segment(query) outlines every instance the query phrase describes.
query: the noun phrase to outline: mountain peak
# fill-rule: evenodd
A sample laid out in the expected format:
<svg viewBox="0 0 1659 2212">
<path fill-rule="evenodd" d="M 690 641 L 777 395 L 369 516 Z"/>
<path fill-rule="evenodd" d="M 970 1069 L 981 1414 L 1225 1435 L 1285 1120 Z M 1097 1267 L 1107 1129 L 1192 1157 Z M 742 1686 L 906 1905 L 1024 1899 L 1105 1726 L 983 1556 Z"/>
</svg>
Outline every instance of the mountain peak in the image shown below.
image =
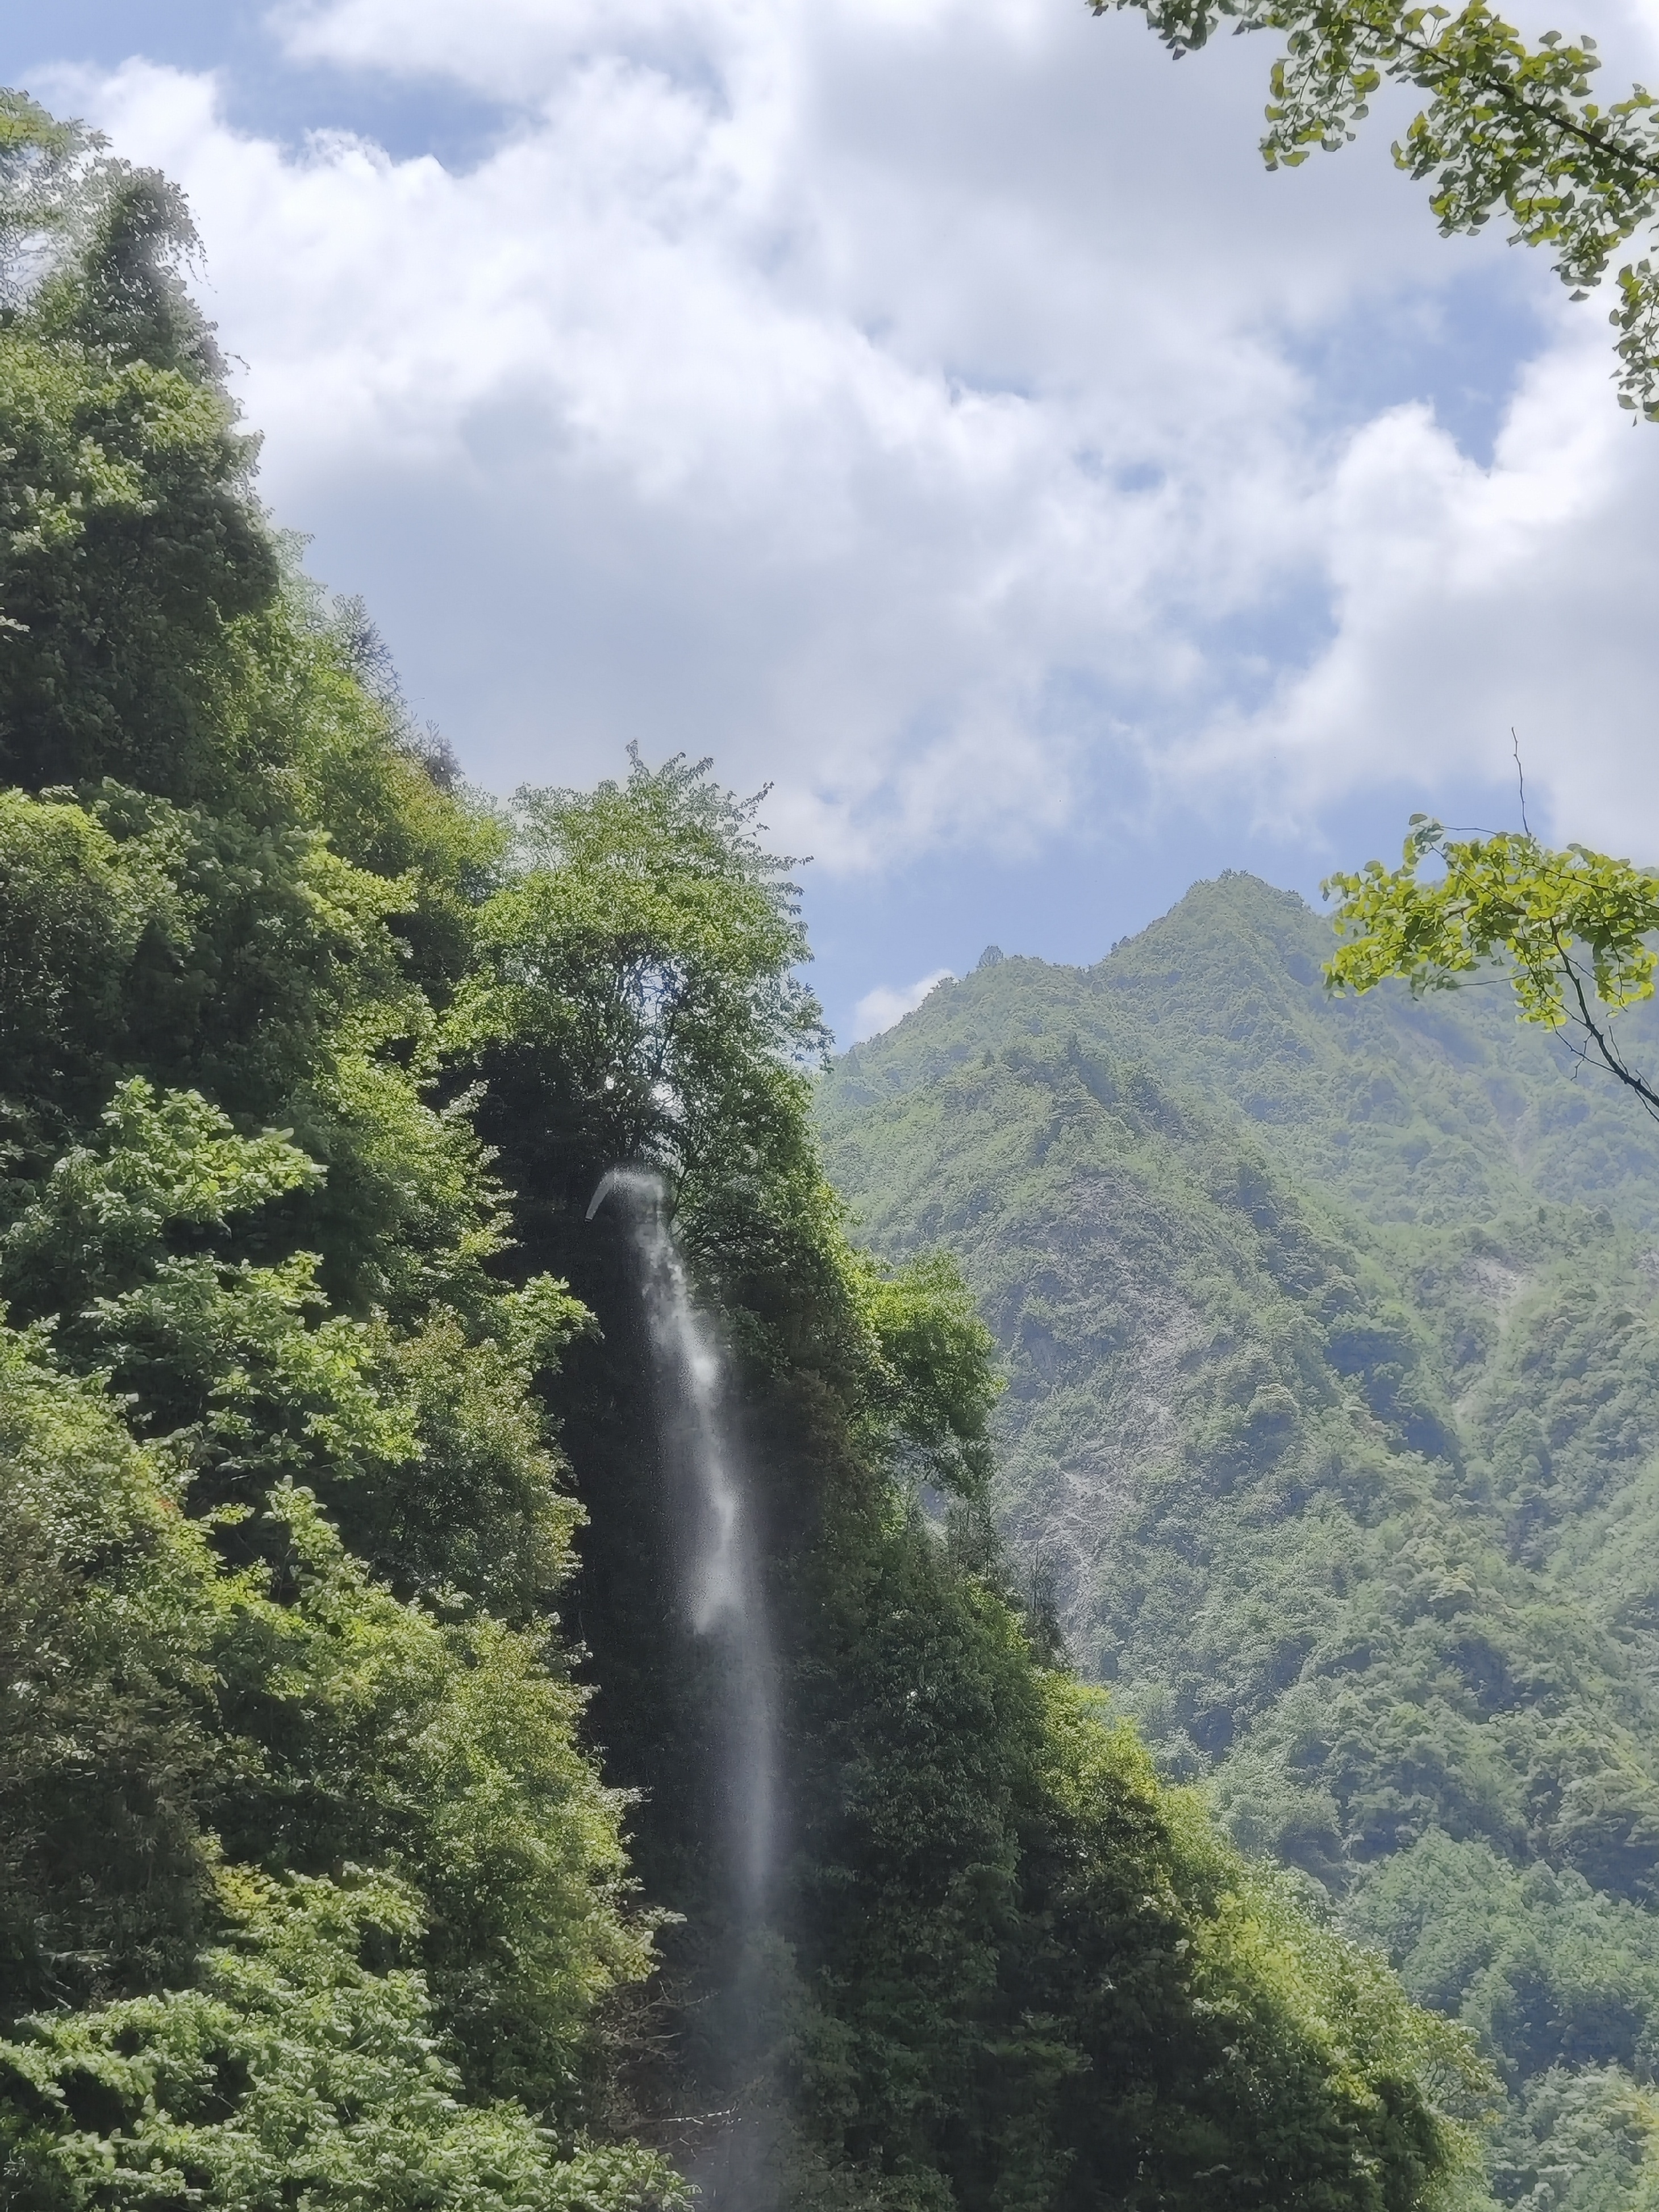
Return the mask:
<svg viewBox="0 0 1659 2212">
<path fill-rule="evenodd" d="M 1571 1078 L 1561 1049 L 1542 1033 L 1517 1027 L 1508 993 L 1471 987 L 1419 1001 L 1391 986 L 1359 998 L 1328 992 L 1322 969 L 1335 941 L 1328 921 L 1298 895 L 1240 870 L 1195 883 L 1167 913 L 1087 969 L 988 954 L 963 981 L 933 994 L 898 1028 L 866 1042 L 828 1076 L 818 1095 L 826 1128 L 842 1114 L 915 1090 L 973 1060 L 1072 1038 L 1121 1064 L 1143 1063 L 1166 1085 L 1252 1127 L 1256 1142 L 1299 1181 L 1381 1222 L 1468 1222 L 1540 1199 L 1601 1204 L 1634 1227 L 1659 1228 L 1659 1152 L 1646 1125 L 1620 1097 Z M 1659 1010 L 1643 1006 L 1622 1017 L 1632 1043 L 1659 1052 Z"/>
</svg>

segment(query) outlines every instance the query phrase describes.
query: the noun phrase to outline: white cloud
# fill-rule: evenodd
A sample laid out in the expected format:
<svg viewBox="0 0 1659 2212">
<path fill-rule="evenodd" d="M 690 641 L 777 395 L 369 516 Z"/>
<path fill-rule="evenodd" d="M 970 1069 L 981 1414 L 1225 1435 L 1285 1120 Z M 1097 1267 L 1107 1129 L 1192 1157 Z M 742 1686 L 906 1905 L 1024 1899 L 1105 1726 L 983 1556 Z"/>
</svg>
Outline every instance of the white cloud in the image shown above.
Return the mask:
<svg viewBox="0 0 1659 2212">
<path fill-rule="evenodd" d="M 1646 521 L 1659 498 L 1659 441 L 1642 434 L 1611 405 L 1604 322 L 1580 322 L 1564 304 L 1558 340 L 1523 380 L 1488 471 L 1471 464 L 1419 406 L 1392 410 L 1366 426 L 1348 445 L 1330 479 L 1326 557 L 1337 622 L 1329 645 L 1304 667 L 1287 671 L 1268 703 L 1253 715 L 1222 718 L 1176 762 L 1179 774 L 1249 772 L 1264 799 L 1276 792 L 1312 806 L 1364 781 L 1388 779 L 1425 791 L 1458 777 L 1507 781 L 1518 739 L 1535 808 L 1561 831 L 1613 845 L 1659 842 L 1659 779 L 1654 775 L 1654 629 L 1641 611 L 1659 599 L 1659 544 Z"/>
<path fill-rule="evenodd" d="M 858 1000 L 854 1011 L 849 1042 L 858 1043 L 893 1026 L 920 1005 L 939 983 L 953 979 L 951 970 L 941 969 L 925 976 L 908 987 L 876 986 Z"/>
<path fill-rule="evenodd" d="M 615 764 L 623 742 L 714 753 L 732 782 L 774 781 L 773 832 L 837 871 L 894 863 L 939 845 L 1028 853 L 1089 813 L 1172 805 L 1294 815 L 1391 777 L 1424 787 L 1500 763 L 1515 721 L 1541 788 L 1556 777 L 1565 817 L 1630 819 L 1655 672 L 1650 520 L 1659 444 L 1632 440 L 1607 392 L 1601 317 L 1561 307 L 1485 469 L 1418 407 L 1381 407 L 1348 428 L 1322 413 L 1312 358 L 1345 331 L 1431 325 L 1455 284 L 1474 276 L 1498 300 L 1548 283 L 1500 245 L 1446 246 L 1376 139 L 1291 176 L 1264 176 L 1251 144 L 1268 48 L 1244 40 L 1173 68 L 1135 21 L 1096 22 L 1069 0 L 308 0 L 275 15 L 296 59 L 447 82 L 506 105 L 500 142 L 466 174 L 333 135 L 295 149 L 229 126 L 214 80 L 143 64 L 36 86 L 186 184 L 209 249 L 210 297 L 266 445 L 265 492 L 283 520 L 313 531 L 318 572 L 370 598 L 415 697 L 489 782 L 580 778 Z M 1659 793 L 1650 777 L 1634 810 L 1659 842 Z"/>
</svg>

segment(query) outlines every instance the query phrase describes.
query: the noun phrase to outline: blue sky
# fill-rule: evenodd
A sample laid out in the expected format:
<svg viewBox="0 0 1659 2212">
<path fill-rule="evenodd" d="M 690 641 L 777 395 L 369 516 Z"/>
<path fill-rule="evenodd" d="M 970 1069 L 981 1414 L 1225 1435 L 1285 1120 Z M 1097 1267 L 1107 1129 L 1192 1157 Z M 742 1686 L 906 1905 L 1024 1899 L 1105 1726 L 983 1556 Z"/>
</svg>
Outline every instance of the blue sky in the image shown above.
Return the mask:
<svg viewBox="0 0 1659 2212">
<path fill-rule="evenodd" d="M 805 875 L 820 991 L 843 1038 L 892 1013 L 925 977 L 1003 948 L 1090 960 L 1221 866 L 1249 867 L 1311 894 L 1329 868 L 1395 848 L 1414 807 L 1476 822 L 1511 817 L 1511 725 L 1546 827 L 1650 856 L 1658 850 L 1652 528 L 1659 433 L 1632 434 L 1611 401 L 1602 313 L 1569 306 L 1537 257 L 1437 238 L 1419 195 L 1389 163 L 1394 114 L 1342 156 L 1268 178 L 1254 149 L 1270 50 L 1243 40 L 1172 67 L 1135 19 L 1093 20 L 1078 0 L 295 0 L 279 6 L 63 0 L 0 9 L 3 73 L 184 183 L 205 241 L 200 282 L 264 445 L 264 495 L 330 587 L 368 599 L 415 703 L 489 787 L 590 780 L 618 766 L 625 746 L 708 753 L 734 786 L 773 785 L 767 816 L 781 845 L 817 856 Z M 1652 73 L 1658 38 L 1648 8 L 1595 0 L 1609 82 Z"/>
</svg>

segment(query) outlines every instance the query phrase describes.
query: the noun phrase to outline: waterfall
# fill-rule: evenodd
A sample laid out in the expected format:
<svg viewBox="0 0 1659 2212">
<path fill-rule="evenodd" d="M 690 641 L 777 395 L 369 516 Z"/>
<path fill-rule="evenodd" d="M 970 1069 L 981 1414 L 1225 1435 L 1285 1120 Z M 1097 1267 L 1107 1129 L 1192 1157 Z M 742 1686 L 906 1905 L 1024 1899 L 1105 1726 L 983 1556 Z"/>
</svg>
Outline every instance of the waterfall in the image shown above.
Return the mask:
<svg viewBox="0 0 1659 2212">
<path fill-rule="evenodd" d="M 694 1300 L 668 1215 L 663 1182 L 650 1170 L 618 1167 L 604 1176 L 587 1209 L 588 1221 L 612 1197 L 624 1217 L 637 1268 L 653 1368 L 653 1382 L 668 1503 L 677 1527 L 676 1567 L 684 1622 L 715 1659 L 717 1772 L 714 1794 L 721 1809 L 723 1872 L 740 1945 L 759 1929 L 773 1867 L 775 1832 L 775 1748 L 772 1656 L 759 1570 L 752 1504 L 728 1401 L 727 1367 L 717 1330 Z"/>
</svg>

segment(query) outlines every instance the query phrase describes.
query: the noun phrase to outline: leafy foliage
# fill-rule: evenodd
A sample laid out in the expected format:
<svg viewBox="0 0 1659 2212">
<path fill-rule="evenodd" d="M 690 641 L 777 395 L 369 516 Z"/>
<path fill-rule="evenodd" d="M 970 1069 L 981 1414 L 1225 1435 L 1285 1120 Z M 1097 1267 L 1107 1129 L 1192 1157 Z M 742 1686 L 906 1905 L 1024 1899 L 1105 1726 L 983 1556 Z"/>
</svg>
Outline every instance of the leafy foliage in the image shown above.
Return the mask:
<svg viewBox="0 0 1659 2212">
<path fill-rule="evenodd" d="M 448 1024 L 452 1050 L 476 1054 L 497 1082 L 545 1091 L 546 1141 L 606 1160 L 641 1158 L 680 1175 L 707 1163 L 711 1148 L 738 1149 L 747 1162 L 726 1159 L 721 1173 L 757 1166 L 800 1119 L 787 1063 L 823 1044 L 817 1007 L 792 972 L 807 951 L 785 861 L 764 854 L 750 833 L 757 800 L 739 805 L 707 781 L 707 766 L 675 759 L 652 772 L 635 753 L 625 785 L 605 784 L 591 795 L 556 790 L 520 793 L 518 831 L 526 866 L 481 909 L 476 969 L 460 992 Z"/>
<path fill-rule="evenodd" d="M 1496 963 L 1508 970 L 1522 1020 L 1554 1030 L 1571 1026 L 1582 1040 L 1581 1048 L 1659 1115 L 1659 1097 L 1628 1064 L 1610 1036 L 1610 1018 L 1633 1003 L 1652 998 L 1656 956 L 1646 940 L 1659 927 L 1659 876 L 1578 846 L 1552 852 L 1528 834 L 1506 833 L 1484 839 L 1452 840 L 1436 821 L 1414 817 L 1398 871 L 1371 861 L 1360 874 L 1335 874 L 1324 887 L 1328 896 L 1340 894 L 1334 921 L 1345 941 L 1326 971 L 1334 987 L 1364 992 L 1390 976 L 1404 979 L 1414 992 L 1451 989 L 1483 964 Z M 1443 875 L 1425 880 L 1421 866 L 1431 856 L 1443 863 Z"/>
<path fill-rule="evenodd" d="M 200 1721 L 209 1686 L 201 1627 L 202 1537 L 179 1513 L 177 1490 L 128 1433 L 97 1383 L 75 1383 L 49 1366 L 40 1334 L 0 1336 L 0 1556 L 5 1696 L 0 1716 L 0 1965 L 8 2018 L 33 2002 L 74 2001 L 112 1985 L 144 1985 L 186 1966 L 200 1935 L 210 1850 L 198 1814 L 215 1755 Z"/>
<path fill-rule="evenodd" d="M 880 1365 L 870 1395 L 877 1419 L 917 1455 L 919 1470 L 937 1489 L 976 1504 L 985 1498 L 993 1468 L 987 1421 L 1001 1385 L 994 1365 L 994 1345 L 957 1267 L 945 1255 L 933 1252 L 887 1275 L 871 1268 L 857 1285 L 865 1320 L 874 1338 Z"/>
<path fill-rule="evenodd" d="M 1591 79 L 1601 65 L 1590 37 L 1574 44 L 1549 31 L 1533 46 L 1481 0 L 1457 9 L 1384 0 L 1090 0 L 1095 13 L 1134 4 L 1177 58 L 1204 46 L 1224 21 L 1237 31 L 1267 29 L 1285 33 L 1286 53 L 1273 64 L 1262 151 L 1269 167 L 1297 166 L 1316 148 L 1334 150 L 1352 139 L 1375 93 L 1388 80 L 1412 85 L 1430 97 L 1393 149 L 1397 166 L 1431 188 L 1430 204 L 1443 236 L 1478 231 L 1500 207 L 1514 224 L 1510 241 L 1551 250 L 1558 273 L 1579 298 L 1601 279 L 1614 251 L 1659 212 L 1659 128 L 1655 96 L 1638 83 L 1626 98 L 1606 106 L 1591 97 Z M 1659 421 L 1659 276 L 1646 256 L 1618 271 L 1620 302 L 1609 319 L 1616 329 L 1620 404 Z"/>
<path fill-rule="evenodd" d="M 560 1285 L 495 1279 L 503 1207 L 462 1098 L 434 1100 L 434 1039 L 503 847 L 500 824 L 434 781 L 392 694 L 358 679 L 362 638 L 294 576 L 257 509 L 210 337 L 179 277 L 189 223 L 173 188 L 101 160 L 96 143 L 16 99 L 5 108 L 9 314 L 1 338 L 9 629 L 0 720 L 0 957 L 5 973 L 5 1180 L 0 1193 L 0 1284 L 16 1326 L 0 1337 L 4 1703 L 0 1719 L 0 2014 L 11 2030 L 6 2191 L 21 2203 L 288 2202 L 301 2186 L 362 2202 L 631 2203 L 678 2189 L 647 2157 L 578 2147 L 597 2077 L 594 2007 L 650 1970 L 650 1926 L 631 1902 L 617 1796 L 600 1783 L 550 1609 L 568 1577 L 576 1509 L 532 1385 L 589 1317 Z M 403 1966 L 358 1956 L 374 1927 L 404 1948 Z"/>
<path fill-rule="evenodd" d="M 586 2203 L 684 2205 L 690 2200 L 668 2167 L 647 2154 L 590 2154 L 560 2162 L 544 2134 L 516 2106 L 464 2105 L 459 2074 L 441 2055 L 422 1975 L 395 1965 L 364 1966 L 366 1942 L 410 1943 L 420 1935 L 419 1911 L 409 1892 L 386 1877 L 342 1884 L 312 1877 L 282 1884 L 246 1874 L 220 1878 L 220 1903 L 234 1939 L 206 1953 L 196 1988 L 118 2001 L 89 2014 L 35 2019 L 26 2039 L 0 2045 L 0 2065 L 16 2100 L 0 2127 L 0 2155 L 9 2186 L 43 2207 L 118 2208 L 203 2201 L 264 2212 L 302 2200 L 362 2209 L 451 2204 L 471 2212 L 575 2212 Z"/>
</svg>

